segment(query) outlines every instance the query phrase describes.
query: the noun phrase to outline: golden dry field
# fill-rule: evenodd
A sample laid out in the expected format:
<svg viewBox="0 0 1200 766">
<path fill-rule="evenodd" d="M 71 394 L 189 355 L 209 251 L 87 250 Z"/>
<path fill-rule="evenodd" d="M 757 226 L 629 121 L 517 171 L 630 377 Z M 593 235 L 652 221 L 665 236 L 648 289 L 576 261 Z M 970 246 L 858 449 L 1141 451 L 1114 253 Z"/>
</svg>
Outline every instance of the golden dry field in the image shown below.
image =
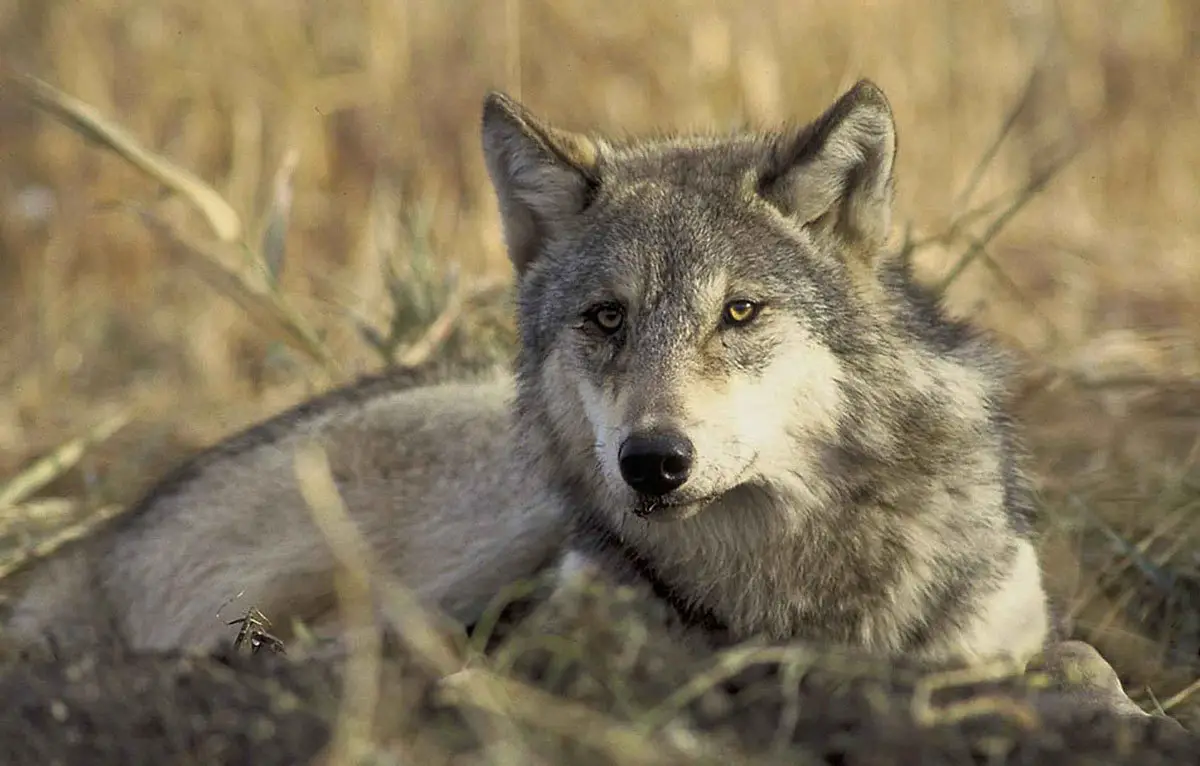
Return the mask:
<svg viewBox="0 0 1200 766">
<path fill-rule="evenodd" d="M 28 551 L 55 528 L 129 501 L 185 454 L 357 373 L 433 355 L 505 355 L 511 347 L 507 263 L 480 149 L 479 118 L 485 89 L 502 88 L 564 127 L 631 133 L 670 129 L 712 129 L 810 118 L 860 76 L 879 82 L 894 106 L 899 133 L 896 245 L 910 248 L 922 277 L 945 286 L 947 305 L 995 331 L 1026 363 L 1019 400 L 1047 518 L 1046 559 L 1054 590 L 1070 607 L 1077 632 L 1110 657 L 1137 703 L 1200 726 L 1200 520 L 1200 4 L 1192 0 L 1027 0 L 723 1 L 477 0 L 294 0 L 0 0 L 0 498 L 7 549 Z M 24 74 L 36 77 L 118 127 L 168 172 L 156 178 L 34 103 Z M 38 478 L 56 449 L 90 433 L 97 441 Z M 179 168 L 208 191 L 180 192 Z"/>
</svg>

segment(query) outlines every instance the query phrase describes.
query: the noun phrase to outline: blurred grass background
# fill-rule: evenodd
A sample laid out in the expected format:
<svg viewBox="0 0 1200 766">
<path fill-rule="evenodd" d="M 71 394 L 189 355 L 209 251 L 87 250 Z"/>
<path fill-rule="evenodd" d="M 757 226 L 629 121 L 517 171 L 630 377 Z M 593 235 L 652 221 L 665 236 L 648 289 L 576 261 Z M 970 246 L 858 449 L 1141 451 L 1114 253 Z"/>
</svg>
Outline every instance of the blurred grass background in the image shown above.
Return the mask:
<svg viewBox="0 0 1200 766">
<path fill-rule="evenodd" d="M 892 99 L 899 128 L 897 239 L 909 238 L 921 276 L 947 284 L 948 305 L 996 331 L 1028 363 L 1018 400 L 1038 460 L 1033 467 L 1048 514 L 1047 564 L 1055 591 L 1068 599 L 1080 633 L 1116 663 L 1135 698 L 1197 724 L 1200 717 L 1188 688 L 1200 673 L 1200 137 L 1200 5 L 1193 0 L 1016 0 L 981 3 L 929 0 L 614 3 L 596 0 L 412 1 L 0 0 L 0 70 L 35 75 L 121 125 L 146 147 L 205 179 L 232 204 L 255 241 L 274 242 L 280 292 L 313 326 L 340 369 L 314 383 L 314 363 L 277 342 L 256 320 L 196 275 L 128 206 L 136 206 L 190 233 L 206 230 L 193 208 L 125 163 L 30 107 L 9 84 L 0 92 L 0 476 L 9 476 L 118 411 L 134 419 L 44 492 L 92 507 L 130 500 L 180 455 L 381 362 L 362 326 L 403 346 L 419 339 L 452 298 L 454 283 L 504 284 L 510 275 L 479 149 L 478 123 L 483 91 L 501 87 L 563 126 L 630 133 L 809 119 L 861 75 L 875 79 Z M 505 355 L 512 339 L 504 295 L 491 295 L 450 316 L 438 353 Z M 1048 183 L 995 232 L 988 231 L 1010 199 L 1050 175 Z M 290 214 L 272 221 L 264 212 L 290 197 Z"/>
</svg>

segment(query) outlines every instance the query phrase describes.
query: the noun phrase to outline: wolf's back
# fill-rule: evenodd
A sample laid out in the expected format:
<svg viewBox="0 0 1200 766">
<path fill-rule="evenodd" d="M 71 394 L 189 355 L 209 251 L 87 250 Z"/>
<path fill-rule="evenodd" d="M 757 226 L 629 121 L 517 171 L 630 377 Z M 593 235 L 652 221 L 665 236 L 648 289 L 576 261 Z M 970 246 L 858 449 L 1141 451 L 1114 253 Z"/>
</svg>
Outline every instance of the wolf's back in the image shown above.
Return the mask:
<svg viewBox="0 0 1200 766">
<path fill-rule="evenodd" d="M 33 572 L 8 621 L 5 639 L 23 645 L 53 639 L 59 646 L 118 640 L 138 648 L 204 647 L 234 635 L 227 623 L 254 606 L 273 620 L 276 631 L 286 635 L 294 618 L 318 625 L 331 619 L 335 608 L 332 555 L 296 485 L 293 460 L 296 445 L 311 437 L 323 446 L 347 509 L 381 566 L 432 604 L 463 620 L 472 620 L 496 591 L 509 581 L 532 574 L 557 551 L 563 533 L 557 506 L 516 466 L 509 412 L 511 380 L 490 368 L 457 375 L 458 383 L 431 372 L 373 377 L 305 403 L 217 444 L 164 478 L 126 516 Z"/>
</svg>

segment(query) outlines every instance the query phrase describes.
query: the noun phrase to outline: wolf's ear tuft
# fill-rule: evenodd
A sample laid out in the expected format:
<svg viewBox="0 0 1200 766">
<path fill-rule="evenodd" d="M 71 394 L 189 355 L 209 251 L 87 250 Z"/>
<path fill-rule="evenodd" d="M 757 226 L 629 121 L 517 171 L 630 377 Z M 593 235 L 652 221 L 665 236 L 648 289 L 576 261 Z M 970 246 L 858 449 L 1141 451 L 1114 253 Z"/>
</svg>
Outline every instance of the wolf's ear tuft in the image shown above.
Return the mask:
<svg viewBox="0 0 1200 766">
<path fill-rule="evenodd" d="M 805 224 L 829 229 L 872 253 L 885 244 L 889 233 L 893 192 L 893 167 L 896 150 L 895 124 L 888 100 L 878 86 L 867 80 L 860 80 L 812 123 L 798 132 L 780 137 L 770 151 L 758 185 L 761 193 L 786 214 Z"/>
<path fill-rule="evenodd" d="M 600 146 L 588 137 L 558 129 L 542 122 L 518 102 L 502 93 L 490 92 L 485 99 L 482 118 L 482 141 L 486 166 L 497 196 L 509 256 L 518 273 L 522 273 L 539 255 L 548 237 L 586 207 L 599 182 Z"/>
</svg>

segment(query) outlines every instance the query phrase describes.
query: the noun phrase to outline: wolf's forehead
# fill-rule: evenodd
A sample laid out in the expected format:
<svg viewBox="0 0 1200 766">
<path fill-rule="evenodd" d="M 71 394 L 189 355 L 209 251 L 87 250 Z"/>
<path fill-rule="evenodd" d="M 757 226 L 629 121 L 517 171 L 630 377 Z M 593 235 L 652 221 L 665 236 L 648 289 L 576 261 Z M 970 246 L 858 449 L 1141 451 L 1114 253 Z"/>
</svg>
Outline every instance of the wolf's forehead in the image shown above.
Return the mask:
<svg viewBox="0 0 1200 766">
<path fill-rule="evenodd" d="M 703 181 L 656 177 L 625 183 L 603 195 L 592 217 L 588 240 L 589 249 L 615 269 L 658 272 L 657 278 L 700 279 L 719 272 L 729 272 L 734 279 L 743 271 L 756 271 L 759 254 L 787 245 L 786 235 L 770 217 L 735 186 L 716 184 L 712 178 Z"/>
<path fill-rule="evenodd" d="M 763 156 L 764 146 L 760 137 L 748 135 L 722 137 L 708 136 L 676 136 L 616 149 L 608 157 L 607 173 L 616 184 L 635 184 L 639 182 L 650 182 L 686 188 L 721 187 L 729 188 L 739 185 L 745 177 L 757 169 Z"/>
<path fill-rule="evenodd" d="M 669 184 L 648 182 L 626 190 L 608 203 L 592 230 L 590 248 L 596 257 L 591 260 L 601 266 L 597 277 L 616 281 L 632 292 L 641 292 L 654 286 L 669 287 L 723 279 L 726 273 L 738 261 L 734 254 L 746 245 L 737 234 L 737 227 L 729 225 L 728 201 Z"/>
<path fill-rule="evenodd" d="M 665 143 L 617 152 L 601 175 L 600 188 L 582 243 L 583 252 L 575 265 L 584 268 L 589 282 L 602 281 L 605 287 L 653 301 L 655 293 L 662 293 L 664 302 L 690 304 L 697 309 L 719 299 L 728 288 L 766 277 L 780 265 L 780 253 L 794 250 L 796 243 L 746 185 L 756 171 L 754 146 L 736 139 L 669 139 Z"/>
</svg>

